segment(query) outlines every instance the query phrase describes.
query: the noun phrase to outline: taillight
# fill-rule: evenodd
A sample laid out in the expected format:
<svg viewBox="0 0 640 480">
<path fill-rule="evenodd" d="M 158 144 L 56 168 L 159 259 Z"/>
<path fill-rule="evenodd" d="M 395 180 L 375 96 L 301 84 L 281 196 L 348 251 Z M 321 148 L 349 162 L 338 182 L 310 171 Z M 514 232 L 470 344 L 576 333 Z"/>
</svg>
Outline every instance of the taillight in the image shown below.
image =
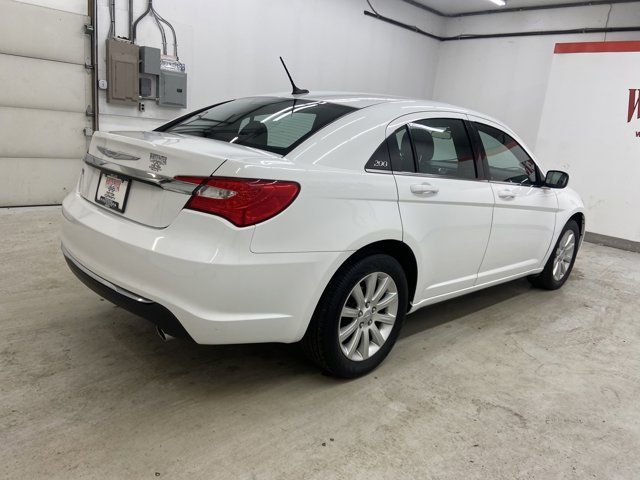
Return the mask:
<svg viewBox="0 0 640 480">
<path fill-rule="evenodd" d="M 275 180 L 216 177 L 202 177 L 180 176 L 175 178 L 181 181 L 200 185 L 194 191 L 185 208 L 215 215 L 225 218 L 236 226 L 243 227 L 258 224 L 280 213 L 290 205 L 299 193 L 300 187 L 298 183 L 294 182 Z"/>
</svg>

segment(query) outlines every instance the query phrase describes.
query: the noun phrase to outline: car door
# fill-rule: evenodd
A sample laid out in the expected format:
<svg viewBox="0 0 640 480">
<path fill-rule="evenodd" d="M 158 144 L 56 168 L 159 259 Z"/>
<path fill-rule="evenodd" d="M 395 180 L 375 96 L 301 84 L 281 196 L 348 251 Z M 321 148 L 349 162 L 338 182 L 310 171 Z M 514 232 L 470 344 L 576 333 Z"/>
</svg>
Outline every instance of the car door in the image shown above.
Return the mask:
<svg viewBox="0 0 640 480">
<path fill-rule="evenodd" d="M 557 197 L 553 191 L 542 186 L 541 174 L 532 157 L 513 136 L 507 133 L 497 124 L 484 119 L 470 116 L 482 154 L 483 167 L 494 194 L 495 200 L 491 235 L 485 256 L 478 274 L 477 285 L 526 274 L 541 267 L 553 236 L 558 206 Z"/>
<path fill-rule="evenodd" d="M 473 286 L 486 249 L 490 232 L 494 199 L 490 184 L 478 179 L 477 166 L 479 159 L 473 149 L 465 116 L 460 114 L 431 112 L 404 116 L 391 123 L 387 129 L 387 140 L 392 167 L 398 190 L 399 208 L 403 226 L 403 239 L 416 253 L 418 265 L 418 275 L 414 305 L 468 288 Z"/>
</svg>

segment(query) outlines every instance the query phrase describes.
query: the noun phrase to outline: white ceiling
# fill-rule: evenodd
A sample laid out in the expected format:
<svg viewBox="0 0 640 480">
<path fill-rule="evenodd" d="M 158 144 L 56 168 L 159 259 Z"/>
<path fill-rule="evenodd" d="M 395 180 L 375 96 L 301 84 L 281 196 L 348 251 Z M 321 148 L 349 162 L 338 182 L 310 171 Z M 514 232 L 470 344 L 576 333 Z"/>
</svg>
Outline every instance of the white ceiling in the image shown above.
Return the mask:
<svg viewBox="0 0 640 480">
<path fill-rule="evenodd" d="M 454 14 L 486 10 L 499 10 L 506 7 L 499 7 L 489 0 L 414 0 L 417 2 L 446 14 Z M 579 3 L 585 0 L 507 0 L 506 8 L 512 8 L 548 5 L 562 3 Z"/>
</svg>

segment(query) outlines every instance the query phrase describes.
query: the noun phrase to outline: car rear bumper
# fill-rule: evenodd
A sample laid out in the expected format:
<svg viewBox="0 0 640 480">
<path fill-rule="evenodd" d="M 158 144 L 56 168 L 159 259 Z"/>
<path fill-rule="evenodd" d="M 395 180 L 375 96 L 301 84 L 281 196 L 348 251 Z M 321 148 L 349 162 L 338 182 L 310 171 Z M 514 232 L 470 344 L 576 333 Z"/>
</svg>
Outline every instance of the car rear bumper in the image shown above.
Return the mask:
<svg viewBox="0 0 640 480">
<path fill-rule="evenodd" d="M 85 267 L 62 245 L 61 249 L 71 272 L 88 287 L 105 299 L 131 312 L 152 322 L 164 332 L 172 336 L 192 340 L 191 337 L 178 320 L 168 309 L 157 303 L 128 291 L 96 275 Z"/>
<path fill-rule="evenodd" d="M 172 336 L 188 336 L 200 344 L 279 342 L 292 343 L 302 338 L 315 307 L 327 282 L 350 252 L 317 252 L 278 254 L 256 254 L 249 251 L 253 228 L 235 228 L 220 218 L 196 212 L 182 211 L 168 227 L 161 229 L 141 225 L 95 205 L 73 192 L 63 202 L 62 246 L 71 270 L 88 286 L 106 299 L 150 320 Z"/>
</svg>

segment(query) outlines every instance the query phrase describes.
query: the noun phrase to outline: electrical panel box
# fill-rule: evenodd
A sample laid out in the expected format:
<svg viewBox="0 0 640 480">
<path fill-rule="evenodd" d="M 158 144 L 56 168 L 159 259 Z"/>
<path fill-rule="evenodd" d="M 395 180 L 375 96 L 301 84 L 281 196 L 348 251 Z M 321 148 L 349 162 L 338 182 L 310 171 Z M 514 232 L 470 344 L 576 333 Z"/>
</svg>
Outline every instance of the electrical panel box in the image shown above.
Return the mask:
<svg viewBox="0 0 640 480">
<path fill-rule="evenodd" d="M 140 69 L 140 74 L 160 75 L 161 55 L 161 50 L 158 48 L 143 46 L 139 47 Z"/>
<path fill-rule="evenodd" d="M 139 87 L 140 95 L 141 97 L 146 98 L 152 97 L 153 93 L 152 92 L 152 79 L 153 78 L 140 76 L 140 89 Z"/>
<path fill-rule="evenodd" d="M 131 43 L 114 39 L 108 39 L 106 51 L 107 59 L 107 101 L 111 103 L 137 104 L 139 100 L 139 47 Z"/>
<path fill-rule="evenodd" d="M 158 104 L 163 106 L 176 107 L 187 107 L 187 74 L 182 72 L 170 71 L 162 69 L 160 73 L 158 93 Z"/>
</svg>

